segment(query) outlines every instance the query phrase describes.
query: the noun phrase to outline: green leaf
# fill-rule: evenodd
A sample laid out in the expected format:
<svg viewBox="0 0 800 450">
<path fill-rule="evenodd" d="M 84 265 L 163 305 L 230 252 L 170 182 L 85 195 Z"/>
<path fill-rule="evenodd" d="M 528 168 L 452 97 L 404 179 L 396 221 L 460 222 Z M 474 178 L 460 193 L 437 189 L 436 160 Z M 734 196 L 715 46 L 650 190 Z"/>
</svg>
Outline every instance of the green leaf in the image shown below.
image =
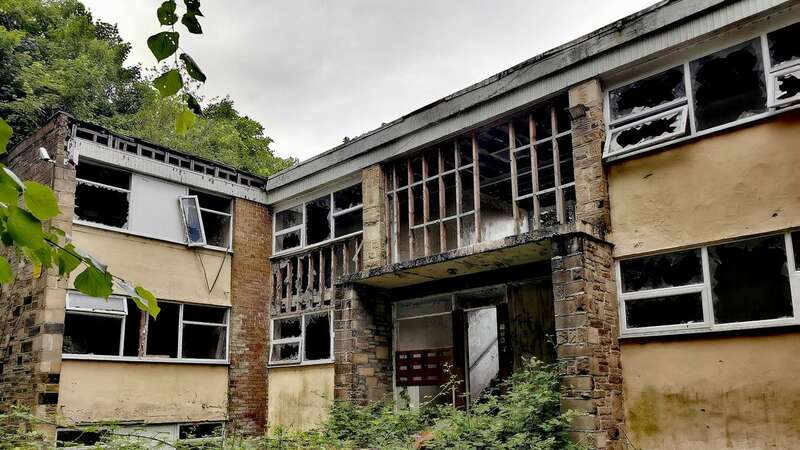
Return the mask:
<svg viewBox="0 0 800 450">
<path fill-rule="evenodd" d="M 9 234 L 15 243 L 21 246 L 36 249 L 47 245 L 44 239 L 41 222 L 29 212 L 25 210 L 15 207 L 10 208 L 9 216 L 6 223 Z"/>
<path fill-rule="evenodd" d="M 5 284 L 11 282 L 13 273 L 12 274 L 12 269 L 9 263 L 5 257 L 0 256 L 0 284 Z"/>
<path fill-rule="evenodd" d="M 12 136 L 13 132 L 12 128 L 0 117 L 0 154 L 3 154 L 7 152 L 7 146 L 11 136 Z"/>
<path fill-rule="evenodd" d="M 28 209 L 38 220 L 45 221 L 55 217 L 60 213 L 58 206 L 57 199 L 54 191 L 45 185 L 32 181 L 24 181 L 25 189 L 23 196 Z"/>
<path fill-rule="evenodd" d="M 153 80 L 153 83 L 160 93 L 162 97 L 168 97 L 177 93 L 183 85 L 183 82 L 179 72 L 177 69 L 172 69 Z"/>
<path fill-rule="evenodd" d="M 157 16 L 159 21 L 161 25 L 168 26 L 173 25 L 178 21 L 178 17 L 175 13 L 176 8 L 176 4 L 174 0 L 168 0 L 163 2 L 161 6 L 157 10 Z"/>
<path fill-rule="evenodd" d="M 156 34 L 149 37 L 147 41 L 148 46 L 153 54 L 159 62 L 165 59 L 173 54 L 177 51 L 179 43 L 179 33 L 175 32 L 168 32 L 164 31 Z"/>
<path fill-rule="evenodd" d="M 74 285 L 80 292 L 90 296 L 96 297 L 107 298 L 112 294 L 112 278 L 109 273 L 101 271 L 93 266 L 89 266 L 78 275 L 74 281 Z"/>
<path fill-rule="evenodd" d="M 39 262 L 44 268 L 48 268 L 52 266 L 52 249 L 48 246 L 43 246 L 32 251 L 36 256 L 36 258 Z"/>
<path fill-rule="evenodd" d="M 187 29 L 190 33 L 195 34 L 202 34 L 202 29 L 201 25 L 197 19 L 196 14 L 188 12 L 183 15 L 181 22 Z"/>
<path fill-rule="evenodd" d="M 200 105 L 194 96 L 190 94 L 187 94 L 187 105 L 192 112 L 196 115 L 202 115 L 202 109 Z"/>
<path fill-rule="evenodd" d="M 196 117 L 194 113 L 188 109 L 184 109 L 178 116 L 176 120 L 176 132 L 180 135 L 185 135 L 188 130 L 193 126 L 196 121 Z"/>
<path fill-rule="evenodd" d="M 207 78 L 206 76 L 193 59 L 192 57 L 185 53 L 180 54 L 180 59 L 184 62 L 187 73 L 194 79 L 201 82 L 205 82 Z"/>
<path fill-rule="evenodd" d="M 16 206 L 18 203 L 18 199 L 21 191 L 16 183 L 4 170 L 0 170 L 0 202 L 8 206 Z"/>
<path fill-rule="evenodd" d="M 63 249 L 58 249 L 56 257 L 56 262 L 59 269 L 59 277 L 63 277 L 67 276 L 79 266 L 82 260 L 73 255 L 75 248 L 72 243 L 65 245 Z"/>
<path fill-rule="evenodd" d="M 184 0 L 184 3 L 186 7 L 188 12 L 197 16 L 203 16 L 199 8 L 200 8 L 200 1 L 198 0 Z"/>
<path fill-rule="evenodd" d="M 147 312 L 155 319 L 160 311 L 160 308 L 155 297 L 151 292 L 140 286 L 137 286 L 135 289 L 136 295 L 146 302 Z"/>
</svg>

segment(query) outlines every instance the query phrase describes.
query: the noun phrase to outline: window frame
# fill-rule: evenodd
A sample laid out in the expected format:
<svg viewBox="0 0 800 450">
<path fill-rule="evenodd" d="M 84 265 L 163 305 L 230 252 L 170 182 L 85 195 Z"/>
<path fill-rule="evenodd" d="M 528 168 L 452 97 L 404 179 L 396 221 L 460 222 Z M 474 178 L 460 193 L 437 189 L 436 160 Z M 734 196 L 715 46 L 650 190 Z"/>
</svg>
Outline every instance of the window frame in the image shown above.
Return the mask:
<svg viewBox="0 0 800 450">
<path fill-rule="evenodd" d="M 137 362 L 180 363 L 219 365 L 229 364 L 230 352 L 230 320 L 231 308 L 227 306 L 167 301 L 159 299 L 159 303 L 169 303 L 178 305 L 179 309 L 177 327 L 178 325 L 177 358 L 171 358 L 140 356 L 123 356 L 125 321 L 129 312 L 127 306 L 128 297 L 120 295 L 112 295 L 111 297 L 125 299 L 126 309 L 126 314 L 102 312 L 95 312 L 83 309 L 70 308 L 67 306 L 66 310 L 67 314 L 74 314 L 105 317 L 121 317 L 120 343 L 118 355 L 100 355 L 63 353 L 61 358 L 71 360 L 91 360 Z M 225 357 L 221 359 L 183 358 L 183 330 L 185 325 L 217 326 L 225 328 Z M 187 321 L 183 320 L 184 305 L 225 309 L 224 323 L 212 323 L 196 321 Z M 67 294 L 67 305 L 69 304 L 69 294 L 74 293 L 80 293 L 71 289 Z M 146 314 L 145 327 L 149 326 L 150 316 Z M 138 309 L 132 313 L 141 313 Z"/>
<path fill-rule="evenodd" d="M 766 29 L 762 29 L 757 32 L 736 33 L 732 36 L 721 39 L 710 46 L 704 45 L 675 59 L 666 60 L 639 76 L 623 79 L 607 86 L 603 92 L 606 139 L 602 156 L 605 162 L 610 162 L 663 148 L 667 146 L 694 139 L 753 122 L 800 108 L 800 95 L 776 105 L 770 104 L 770 99 L 774 94 L 774 74 L 791 69 L 800 70 L 800 59 L 773 66 L 769 55 L 767 34 L 797 23 L 797 17 L 782 20 Z M 693 61 L 742 44 L 752 40 L 760 40 L 757 44 L 761 53 L 761 64 L 767 96 L 765 112 L 756 114 L 702 130 L 697 129 L 694 108 L 694 96 L 690 65 Z M 610 92 L 616 89 L 668 70 L 679 65 L 683 66 L 685 94 L 685 101 L 688 107 L 688 127 L 684 135 L 659 142 L 609 153 L 611 134 L 623 124 L 633 120 L 639 121 L 664 111 L 668 104 L 662 105 L 645 112 L 611 120 L 610 101 Z"/>
<path fill-rule="evenodd" d="M 127 297 L 119 295 L 110 295 L 109 299 L 121 300 L 123 305 L 124 312 L 109 310 L 83 308 L 76 306 L 72 306 L 70 299 L 71 295 L 84 295 L 77 291 L 67 291 L 66 298 L 65 314 L 86 316 L 118 319 L 120 328 L 118 339 L 119 339 L 118 351 L 117 355 L 100 355 L 73 353 L 63 353 L 63 346 L 62 349 L 62 357 L 67 357 L 64 359 L 83 359 L 88 356 L 88 359 L 101 358 L 125 358 L 124 353 L 125 336 L 126 320 L 129 313 L 127 306 Z"/>
<path fill-rule="evenodd" d="M 184 227 L 184 238 L 188 247 L 208 247 L 204 224 L 200 213 L 201 209 L 199 203 L 198 195 L 184 195 L 179 197 L 179 204 Z M 193 201 L 196 211 L 197 209 L 198 219 L 200 226 L 201 240 L 197 241 L 193 241 L 189 238 L 189 234 L 188 230 L 189 226 L 187 219 L 187 210 L 184 205 L 185 200 Z"/>
<path fill-rule="evenodd" d="M 128 216 L 124 227 L 118 227 L 79 218 L 76 211 L 72 222 L 82 225 L 116 231 L 131 232 L 129 227 L 130 223 L 130 214 L 131 196 L 133 181 L 133 172 L 114 166 L 93 160 L 82 159 L 77 162 L 93 166 L 106 168 L 127 174 L 128 176 L 128 189 L 118 187 L 80 178 L 75 177 L 76 185 L 83 185 L 101 189 L 105 189 L 126 194 L 128 202 Z M 77 199 L 77 192 L 72 195 Z"/>
<path fill-rule="evenodd" d="M 219 194 L 206 192 L 187 185 L 188 196 L 192 196 L 197 197 L 197 206 L 200 213 L 200 220 L 203 230 L 204 239 L 206 243 L 203 247 L 206 248 L 231 252 L 232 251 L 233 233 L 233 213 L 234 203 L 233 199 Z M 228 225 L 228 242 L 226 247 L 213 245 L 208 243 L 208 238 L 205 232 L 205 224 L 202 219 L 202 212 L 205 212 L 229 218 Z M 199 196 L 196 193 L 202 193 L 206 195 L 215 197 L 229 201 L 231 212 L 226 212 L 204 207 L 200 204 Z"/>
<path fill-rule="evenodd" d="M 641 337 L 680 334 L 688 334 L 775 327 L 795 325 L 800 325 L 800 271 L 795 262 L 792 238 L 792 233 L 799 230 L 793 230 L 780 233 L 769 233 L 761 235 L 750 236 L 683 249 L 656 253 L 661 254 L 671 253 L 700 248 L 703 279 L 702 283 L 683 286 L 628 292 L 623 292 L 621 263 L 626 260 L 637 259 L 648 255 L 640 255 L 622 258 L 615 261 L 620 337 Z M 711 287 L 710 267 L 708 253 L 709 247 L 771 236 L 783 236 L 793 316 L 791 317 L 715 324 Z M 701 293 L 704 321 L 699 322 L 631 328 L 627 326 L 626 302 L 671 295 L 697 293 Z"/>
<path fill-rule="evenodd" d="M 273 367 L 302 366 L 328 364 L 335 362 L 334 349 L 335 333 L 334 326 L 333 309 L 327 309 L 325 310 L 311 311 L 300 314 L 288 315 L 271 319 L 270 324 L 270 336 L 268 366 Z M 330 357 L 326 359 L 314 360 L 306 360 L 305 355 L 306 321 L 306 316 L 319 316 L 321 315 L 327 315 L 329 320 L 330 340 Z M 299 336 L 295 337 L 280 339 L 273 339 L 273 333 L 275 329 L 275 322 L 298 317 L 301 319 L 301 332 Z M 275 345 L 297 343 L 299 344 L 298 360 L 284 361 L 274 361 L 273 357 L 275 353 L 273 349 Z"/>
<path fill-rule="evenodd" d="M 272 241 L 273 249 L 277 248 L 277 239 L 281 236 L 298 231 L 300 232 L 300 244 L 294 247 L 274 252 L 272 257 L 276 257 L 289 255 L 307 250 L 325 246 L 335 242 L 343 241 L 363 234 L 363 217 L 361 230 L 341 236 L 335 236 L 335 230 L 336 218 L 356 211 L 363 210 L 363 186 L 361 181 L 358 182 L 350 183 L 332 190 L 326 193 L 312 196 L 302 202 L 294 203 L 289 206 L 278 209 L 273 213 L 272 234 Z M 307 244 L 307 235 L 306 231 L 307 219 L 307 204 L 326 197 L 330 200 L 330 212 L 328 216 L 328 220 L 330 228 L 330 238 L 322 241 L 311 244 Z M 357 185 L 362 185 L 362 202 L 355 206 L 338 211 L 336 211 L 336 205 L 334 195 L 339 192 L 353 187 Z M 277 221 L 274 219 L 279 213 L 299 207 L 302 215 L 302 220 L 300 224 L 277 231 Z"/>
</svg>

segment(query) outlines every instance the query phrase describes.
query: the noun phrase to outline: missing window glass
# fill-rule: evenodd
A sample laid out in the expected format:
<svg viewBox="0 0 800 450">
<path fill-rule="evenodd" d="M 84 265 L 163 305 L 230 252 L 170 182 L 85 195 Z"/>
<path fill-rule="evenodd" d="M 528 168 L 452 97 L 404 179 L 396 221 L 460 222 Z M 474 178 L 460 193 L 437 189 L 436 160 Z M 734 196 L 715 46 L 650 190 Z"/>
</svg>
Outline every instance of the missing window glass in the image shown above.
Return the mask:
<svg viewBox="0 0 800 450">
<path fill-rule="evenodd" d="M 686 97 L 683 66 L 678 66 L 610 91 L 609 96 L 611 116 L 612 122 L 627 116 L 633 116 Z"/>
<path fill-rule="evenodd" d="M 612 131 L 609 138 L 608 153 L 614 153 L 622 151 L 631 151 L 638 148 L 663 142 L 682 136 L 686 133 L 688 112 L 687 106 L 683 106 L 676 109 L 661 113 L 631 124 L 623 126 Z"/>
<path fill-rule="evenodd" d="M 274 344 L 272 347 L 272 353 L 271 358 L 272 362 L 300 362 L 300 345 L 298 341 L 297 343 L 288 343 Z"/>
<path fill-rule="evenodd" d="M 293 338 L 301 336 L 301 317 L 292 317 L 290 318 L 273 320 L 273 339 L 275 340 Z"/>
<path fill-rule="evenodd" d="M 777 235 L 709 247 L 708 249 L 713 306 L 716 323 L 741 322 L 792 317 L 793 312 L 786 257 L 784 236 Z"/>
<path fill-rule="evenodd" d="M 189 195 L 197 197 L 206 240 L 208 245 L 219 247 L 228 248 L 230 245 L 232 199 L 193 190 L 189 190 Z"/>
<path fill-rule="evenodd" d="M 179 426 L 178 438 L 182 440 L 189 439 L 211 438 L 223 436 L 223 424 L 218 422 L 207 423 L 183 424 Z"/>
<path fill-rule="evenodd" d="M 334 225 L 335 237 L 340 237 L 352 234 L 362 230 L 363 224 L 363 211 L 360 209 L 334 217 Z"/>
<path fill-rule="evenodd" d="M 103 166 L 94 165 L 81 161 L 76 170 L 75 214 L 78 219 L 119 228 L 127 227 L 129 207 L 130 174 L 125 172 Z"/>
<path fill-rule="evenodd" d="M 67 312 L 65 316 L 63 346 L 63 352 L 67 354 L 101 355 L 116 356 L 120 355 L 120 344 L 122 321 L 123 316 L 97 315 L 91 315 L 80 313 Z"/>
<path fill-rule="evenodd" d="M 305 339 L 304 344 L 305 356 L 305 360 L 323 360 L 331 358 L 331 340 L 330 317 L 328 313 L 323 314 L 310 314 L 305 316 Z"/>
<path fill-rule="evenodd" d="M 627 326 L 631 328 L 698 323 L 703 322 L 702 296 L 699 292 L 690 294 L 631 300 L 626 300 L 625 305 Z"/>
<path fill-rule="evenodd" d="M 123 350 L 123 356 L 130 356 L 135 357 L 139 355 L 139 345 L 141 326 L 143 317 L 142 313 L 135 304 L 133 300 L 128 299 L 127 301 L 128 314 L 126 317 L 125 324 Z"/>
<path fill-rule="evenodd" d="M 276 236 L 275 248 L 275 252 L 278 252 L 298 247 L 301 245 L 301 233 L 299 230 Z"/>
<path fill-rule="evenodd" d="M 335 212 L 339 212 L 362 204 L 362 184 L 357 184 L 348 188 L 338 191 L 333 194 L 333 199 L 335 208 Z"/>
<path fill-rule="evenodd" d="M 657 255 L 622 261 L 620 263 L 623 292 L 629 292 L 699 284 L 703 282 L 701 255 L 700 249 Z"/>
<path fill-rule="evenodd" d="M 800 272 L 800 231 L 796 231 L 791 233 L 791 237 L 795 264 L 795 270 Z"/>
<path fill-rule="evenodd" d="M 158 302 L 161 310 L 156 319 L 148 316 L 147 338 L 146 355 L 152 357 L 177 358 L 179 322 L 179 311 L 180 305 L 174 303 Z"/>
<path fill-rule="evenodd" d="M 56 436 L 56 447 L 61 448 L 76 447 L 87 448 L 84 446 L 93 446 L 102 444 L 108 436 L 108 432 L 104 431 L 73 429 L 67 430 L 58 430 Z"/>
<path fill-rule="evenodd" d="M 331 213 L 330 196 L 325 196 L 310 202 L 306 203 L 306 234 L 307 244 L 313 244 L 327 240 L 331 238 L 331 234 L 330 217 Z"/>
<path fill-rule="evenodd" d="M 767 34 L 769 53 L 770 58 L 773 68 L 800 59 L 800 48 L 797 44 L 800 40 L 800 23 L 796 23 Z"/>
<path fill-rule="evenodd" d="M 298 206 L 276 213 L 275 218 L 276 223 L 275 227 L 276 231 L 279 231 L 301 225 L 303 220 L 302 207 L 303 206 L 299 205 Z"/>
<path fill-rule="evenodd" d="M 226 351 L 226 328 L 223 326 L 212 326 L 206 325 L 184 324 L 183 327 L 182 350 L 181 354 L 183 358 L 201 359 L 225 359 Z"/>
<path fill-rule="evenodd" d="M 758 38 L 715 53 L 696 60 L 690 63 L 693 87 L 695 119 L 698 130 L 703 130 L 751 116 L 765 111 L 767 98 L 760 44 Z"/>
</svg>

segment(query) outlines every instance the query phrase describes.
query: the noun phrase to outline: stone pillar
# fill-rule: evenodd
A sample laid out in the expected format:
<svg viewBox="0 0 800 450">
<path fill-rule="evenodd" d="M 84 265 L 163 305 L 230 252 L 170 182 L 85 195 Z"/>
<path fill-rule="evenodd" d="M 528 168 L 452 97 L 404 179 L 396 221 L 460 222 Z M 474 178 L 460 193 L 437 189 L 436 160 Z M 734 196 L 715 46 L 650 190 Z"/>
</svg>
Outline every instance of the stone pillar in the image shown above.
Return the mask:
<svg viewBox="0 0 800 450">
<path fill-rule="evenodd" d="M 383 399 L 392 392 L 392 359 L 390 353 L 390 344 L 392 325 L 390 301 L 378 293 L 358 290 L 351 287 L 337 288 L 335 312 L 335 399 L 349 401 L 360 404 Z"/>
<path fill-rule="evenodd" d="M 386 205 L 385 179 L 381 166 L 377 164 L 363 170 L 362 175 L 363 209 L 363 242 L 362 246 L 363 258 L 363 269 L 375 268 L 387 264 Z"/>
<path fill-rule="evenodd" d="M 569 104 L 570 108 L 576 190 L 576 220 L 590 223 L 602 232 L 609 230 L 610 222 L 607 181 L 602 162 L 602 154 L 605 136 L 602 88 L 598 79 L 591 79 L 569 89 Z"/>
<path fill-rule="evenodd" d="M 613 270 L 612 245 L 588 235 L 578 234 L 557 238 L 553 244 L 552 271 L 555 307 L 555 319 L 558 360 L 566 389 L 562 404 L 563 410 L 576 410 L 580 415 L 573 420 L 572 428 L 576 439 L 582 439 L 596 449 L 623 449 L 619 430 L 623 426 L 622 377 L 618 339 L 619 329 L 616 292 Z"/>
<path fill-rule="evenodd" d="M 57 279 L 57 269 L 51 269 L 40 276 L 34 275 L 31 264 L 17 258 L 13 251 L 5 253 L 14 270 L 14 281 L 0 287 L 0 403 L 13 403 L 29 407 L 39 418 L 55 413 L 58 401 L 67 281 Z M 60 113 L 35 133 L 22 141 L 6 155 L 3 162 L 24 180 L 33 180 L 52 187 L 57 195 L 60 213 L 51 223 L 71 235 L 74 205 L 75 169 L 67 156 L 67 142 L 71 133 L 69 118 Z M 53 162 L 41 160 L 38 150 L 41 146 L 47 150 Z"/>
<path fill-rule="evenodd" d="M 231 296 L 229 394 L 228 414 L 231 428 L 236 432 L 247 435 L 262 434 L 265 430 L 268 402 L 267 360 L 269 345 L 269 303 L 268 296 L 272 279 L 269 259 L 272 250 L 271 225 L 272 215 L 266 206 L 236 197 L 234 207 L 233 255 L 231 269 Z"/>
</svg>

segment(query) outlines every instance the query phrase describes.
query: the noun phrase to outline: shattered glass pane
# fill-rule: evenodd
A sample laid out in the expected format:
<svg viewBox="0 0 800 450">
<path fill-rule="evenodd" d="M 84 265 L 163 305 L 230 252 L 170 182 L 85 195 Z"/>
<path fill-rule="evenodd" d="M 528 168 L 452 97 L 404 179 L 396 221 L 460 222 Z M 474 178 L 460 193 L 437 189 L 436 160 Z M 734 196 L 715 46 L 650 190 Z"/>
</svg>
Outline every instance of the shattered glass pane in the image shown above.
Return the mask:
<svg viewBox="0 0 800 450">
<path fill-rule="evenodd" d="M 339 212 L 362 204 L 362 186 L 360 183 L 333 193 L 335 210 L 333 211 Z"/>
<path fill-rule="evenodd" d="M 301 333 L 301 317 L 290 317 L 292 318 L 276 319 L 273 326 L 273 339 L 275 340 L 300 337 Z"/>
<path fill-rule="evenodd" d="M 686 251 L 663 254 L 621 261 L 620 266 L 623 292 L 630 292 L 699 284 L 703 282 L 701 252 L 700 248 Z"/>
<path fill-rule="evenodd" d="M 275 252 L 278 252 L 298 247 L 300 246 L 300 231 L 295 231 L 276 236 L 275 241 Z"/>
<path fill-rule="evenodd" d="M 330 196 L 327 195 L 317 199 L 306 204 L 306 234 L 307 244 L 313 244 L 327 240 L 331 238 L 331 228 L 330 224 L 331 206 Z"/>
<path fill-rule="evenodd" d="M 610 91 L 609 95 L 611 116 L 612 121 L 631 115 L 638 114 L 668 103 L 686 96 L 683 66 L 678 66 L 648 77 L 628 84 Z"/>
<path fill-rule="evenodd" d="M 685 124 L 684 119 L 685 109 L 679 109 L 673 112 L 632 127 L 618 129 L 613 131 L 610 146 L 609 153 L 617 152 L 633 146 L 638 146 L 649 141 L 672 136 L 677 137 L 685 133 Z"/>
<path fill-rule="evenodd" d="M 779 75 L 775 78 L 775 98 L 777 101 L 788 100 L 793 98 L 800 97 L 800 68 L 796 71 L 790 72 L 785 74 Z"/>
<path fill-rule="evenodd" d="M 300 358 L 300 343 L 282 343 L 280 344 L 273 344 L 271 359 L 274 362 L 299 362 Z"/>
<path fill-rule="evenodd" d="M 305 320 L 305 343 L 304 348 L 305 356 L 305 360 L 322 360 L 331 358 L 331 333 L 329 313 L 314 315 L 306 315 Z"/>
<path fill-rule="evenodd" d="M 129 206 L 129 194 L 92 185 L 83 184 L 79 179 L 76 186 L 75 199 L 75 213 L 78 219 L 118 228 L 127 228 Z"/>
<path fill-rule="evenodd" d="M 276 213 L 275 217 L 276 225 L 276 231 L 279 231 L 296 226 L 301 225 L 303 220 L 302 209 L 302 205 L 298 205 L 298 206 Z"/>
<path fill-rule="evenodd" d="M 752 40 L 690 62 L 693 88 L 695 117 L 698 130 L 703 130 L 751 116 L 766 111 L 767 98 L 760 42 L 757 38 Z"/>
<path fill-rule="evenodd" d="M 703 322 L 702 293 L 691 293 L 691 294 L 668 296 L 654 298 L 631 300 L 625 301 L 626 319 L 628 328 L 634 328 L 695 323 Z"/>
<path fill-rule="evenodd" d="M 800 59 L 800 48 L 797 44 L 800 40 L 800 23 L 796 23 L 767 34 L 770 60 L 773 68 L 779 65 L 795 60 Z"/>
<path fill-rule="evenodd" d="M 713 308 L 716 323 L 727 323 L 792 317 L 793 313 L 784 236 L 777 235 L 713 246 L 708 248 Z"/>
<path fill-rule="evenodd" d="M 557 211 L 555 192 L 550 192 L 538 195 L 540 216 L 539 221 L 541 227 L 548 227 L 557 225 L 559 221 Z"/>
</svg>

